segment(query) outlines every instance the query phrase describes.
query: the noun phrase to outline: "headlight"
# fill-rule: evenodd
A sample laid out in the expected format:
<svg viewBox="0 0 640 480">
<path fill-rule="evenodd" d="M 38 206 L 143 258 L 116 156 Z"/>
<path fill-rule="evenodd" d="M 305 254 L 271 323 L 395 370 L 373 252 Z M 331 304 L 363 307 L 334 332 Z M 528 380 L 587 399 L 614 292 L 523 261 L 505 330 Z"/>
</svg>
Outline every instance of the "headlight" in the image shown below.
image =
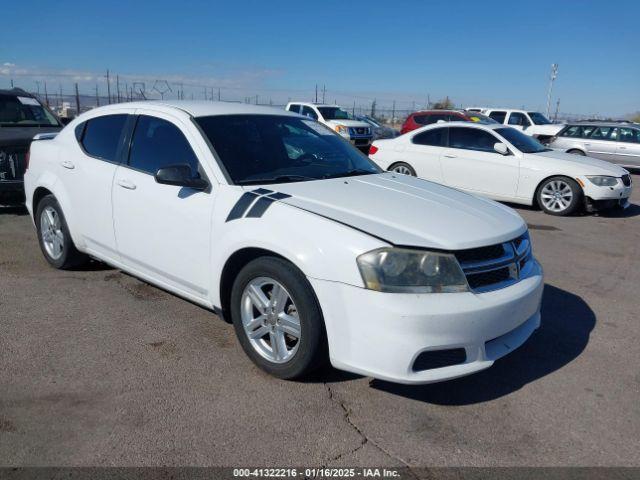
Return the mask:
<svg viewBox="0 0 640 480">
<path fill-rule="evenodd" d="M 349 135 L 349 131 L 348 127 L 342 125 L 338 125 L 335 127 L 335 131 L 341 135 Z"/>
<path fill-rule="evenodd" d="M 357 263 L 364 281 L 366 288 L 383 292 L 410 293 L 430 293 L 461 292 L 469 290 L 466 278 L 455 256 L 451 254 L 400 248 L 381 248 L 360 255 L 357 259 Z"/>
<path fill-rule="evenodd" d="M 609 187 L 617 185 L 618 181 L 616 177 L 608 176 L 587 176 L 588 180 L 595 185 L 603 187 L 609 186 Z"/>
</svg>

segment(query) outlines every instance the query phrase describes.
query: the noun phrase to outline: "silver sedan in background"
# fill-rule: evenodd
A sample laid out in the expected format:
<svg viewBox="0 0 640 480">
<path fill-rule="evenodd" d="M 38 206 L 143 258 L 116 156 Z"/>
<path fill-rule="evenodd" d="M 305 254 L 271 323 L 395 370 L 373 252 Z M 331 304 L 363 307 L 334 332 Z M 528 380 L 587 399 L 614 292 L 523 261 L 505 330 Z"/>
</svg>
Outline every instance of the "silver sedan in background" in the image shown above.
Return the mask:
<svg viewBox="0 0 640 480">
<path fill-rule="evenodd" d="M 640 168 L 640 125 L 628 122 L 577 122 L 568 124 L 553 140 L 549 145 L 553 149 L 580 155 L 584 155 L 609 161 L 629 168 Z"/>
</svg>

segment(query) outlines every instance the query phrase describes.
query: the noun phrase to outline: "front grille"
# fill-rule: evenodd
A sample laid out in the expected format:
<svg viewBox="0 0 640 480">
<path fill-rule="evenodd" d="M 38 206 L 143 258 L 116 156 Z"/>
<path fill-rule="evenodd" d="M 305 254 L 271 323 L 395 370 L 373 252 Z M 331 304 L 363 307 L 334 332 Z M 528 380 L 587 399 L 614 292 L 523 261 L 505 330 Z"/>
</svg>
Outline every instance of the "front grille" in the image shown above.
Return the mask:
<svg viewBox="0 0 640 480">
<path fill-rule="evenodd" d="M 455 349 L 450 349 L 431 351 L 426 351 L 419 354 L 413 365 L 413 371 L 421 371 L 455 365 L 464 363 L 466 360 L 466 352 L 464 348 L 457 348 Z"/>
<path fill-rule="evenodd" d="M 507 281 L 511 278 L 511 275 L 509 267 L 505 267 L 485 272 L 475 273 L 470 273 L 466 275 L 470 288 L 474 289 L 474 290 Z"/>
<path fill-rule="evenodd" d="M 631 178 L 629 174 L 626 174 L 621 177 L 624 186 L 630 186 L 631 184 Z"/>
<path fill-rule="evenodd" d="M 358 135 L 366 135 L 370 133 L 370 132 L 369 128 L 363 127 L 356 127 L 355 130 Z"/>
<path fill-rule="evenodd" d="M 0 181 L 14 180 L 23 180 L 25 168 L 25 158 L 28 147 L 0 147 Z"/>
<path fill-rule="evenodd" d="M 489 246 L 457 251 L 455 254 L 458 261 L 462 263 L 496 259 L 502 257 L 504 254 L 504 248 L 502 244 L 498 244 Z"/>
<path fill-rule="evenodd" d="M 517 282 L 522 278 L 523 271 L 528 267 L 528 263 L 532 258 L 529 234 L 526 233 L 508 242 L 476 248 L 456 251 L 454 253 L 465 275 L 470 288 L 478 293 L 505 287 Z"/>
</svg>

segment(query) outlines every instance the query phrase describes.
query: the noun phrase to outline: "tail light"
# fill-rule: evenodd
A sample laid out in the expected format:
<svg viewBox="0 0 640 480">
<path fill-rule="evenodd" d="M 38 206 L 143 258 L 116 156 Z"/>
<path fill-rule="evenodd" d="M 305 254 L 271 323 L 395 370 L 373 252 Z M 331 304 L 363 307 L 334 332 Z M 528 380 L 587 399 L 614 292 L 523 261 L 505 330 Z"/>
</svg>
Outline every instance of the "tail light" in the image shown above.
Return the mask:
<svg viewBox="0 0 640 480">
<path fill-rule="evenodd" d="M 24 159 L 25 171 L 28 170 L 29 166 L 30 156 L 30 148 L 29 148 L 26 153 Z"/>
<path fill-rule="evenodd" d="M 369 155 L 372 155 L 376 153 L 379 149 L 379 148 L 374 145 L 371 145 L 369 149 Z"/>
</svg>

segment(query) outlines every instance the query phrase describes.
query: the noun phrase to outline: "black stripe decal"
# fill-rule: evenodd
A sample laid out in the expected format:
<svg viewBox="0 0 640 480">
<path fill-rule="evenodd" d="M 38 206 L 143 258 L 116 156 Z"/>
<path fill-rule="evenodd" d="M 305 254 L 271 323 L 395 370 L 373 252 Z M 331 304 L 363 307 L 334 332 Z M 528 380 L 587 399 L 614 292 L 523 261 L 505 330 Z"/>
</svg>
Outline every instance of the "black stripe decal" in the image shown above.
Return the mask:
<svg viewBox="0 0 640 480">
<path fill-rule="evenodd" d="M 270 198 L 276 200 L 280 200 L 288 198 L 289 198 L 292 196 L 287 194 L 279 192 L 276 192 L 269 195 L 267 196 Z"/>
<path fill-rule="evenodd" d="M 258 218 L 262 216 L 267 209 L 275 200 L 267 197 L 260 197 L 253 206 L 250 211 L 246 214 L 245 218 Z"/>
<path fill-rule="evenodd" d="M 247 210 L 257 197 L 258 196 L 251 192 L 245 192 L 239 199 L 231 210 L 226 220 L 228 222 L 242 217 Z"/>
<path fill-rule="evenodd" d="M 274 193 L 270 190 L 262 188 L 258 188 L 258 189 L 252 191 L 252 193 L 254 193 L 258 195 L 263 195 L 271 193 Z"/>
</svg>

